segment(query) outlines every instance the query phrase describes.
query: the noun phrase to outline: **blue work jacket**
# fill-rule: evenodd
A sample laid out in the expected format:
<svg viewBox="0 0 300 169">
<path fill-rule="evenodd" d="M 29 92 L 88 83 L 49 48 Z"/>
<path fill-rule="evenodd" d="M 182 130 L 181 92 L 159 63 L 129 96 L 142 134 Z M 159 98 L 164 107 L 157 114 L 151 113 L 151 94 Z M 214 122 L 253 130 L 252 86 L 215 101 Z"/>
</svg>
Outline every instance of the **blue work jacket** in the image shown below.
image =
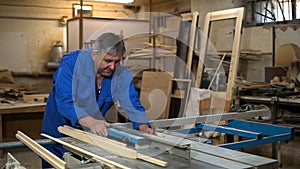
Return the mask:
<svg viewBox="0 0 300 169">
<path fill-rule="evenodd" d="M 137 129 L 140 124 L 148 124 L 149 128 L 150 125 L 145 114 L 144 108 L 140 103 L 138 94 L 132 82 L 132 74 L 128 69 L 121 65 L 116 70 L 112 75 L 103 79 L 100 93 L 97 91 L 96 82 L 96 76 L 94 62 L 91 55 L 92 51 L 90 50 L 77 50 L 67 54 L 63 57 L 59 67 L 54 75 L 53 82 L 53 87 L 48 99 L 42 125 L 42 132 L 55 137 L 62 137 L 62 134 L 56 129 L 60 126 L 66 125 L 81 129 L 82 127 L 78 124 L 78 120 L 87 116 L 91 116 L 97 119 L 102 119 L 109 108 L 117 101 L 125 111 L 129 119 L 132 123 L 134 129 Z"/>
</svg>

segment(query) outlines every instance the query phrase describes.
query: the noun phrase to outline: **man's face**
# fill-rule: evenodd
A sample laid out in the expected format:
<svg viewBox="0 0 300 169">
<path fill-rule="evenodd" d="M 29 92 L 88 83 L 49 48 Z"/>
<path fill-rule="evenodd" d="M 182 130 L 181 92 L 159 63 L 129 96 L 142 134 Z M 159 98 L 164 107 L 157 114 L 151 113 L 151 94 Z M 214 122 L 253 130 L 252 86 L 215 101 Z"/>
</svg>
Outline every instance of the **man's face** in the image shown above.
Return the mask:
<svg viewBox="0 0 300 169">
<path fill-rule="evenodd" d="M 116 69 L 119 65 L 122 57 L 117 55 L 115 56 L 107 54 L 106 53 L 103 57 L 99 57 L 98 55 L 98 59 L 96 55 L 96 58 L 95 63 L 99 63 L 97 64 L 96 65 L 97 74 L 101 74 L 103 76 L 110 76 Z"/>
</svg>

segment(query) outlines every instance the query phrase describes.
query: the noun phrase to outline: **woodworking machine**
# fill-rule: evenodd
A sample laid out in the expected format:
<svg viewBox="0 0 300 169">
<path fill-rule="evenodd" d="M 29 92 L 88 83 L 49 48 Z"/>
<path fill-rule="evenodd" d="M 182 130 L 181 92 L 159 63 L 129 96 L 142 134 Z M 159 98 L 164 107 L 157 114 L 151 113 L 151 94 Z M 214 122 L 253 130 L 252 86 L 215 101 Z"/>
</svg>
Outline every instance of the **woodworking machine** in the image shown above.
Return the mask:
<svg viewBox="0 0 300 169">
<path fill-rule="evenodd" d="M 204 168 L 213 169 L 228 168 L 232 169 L 253 168 L 257 169 L 264 168 L 268 169 L 273 168 L 279 168 L 280 160 L 280 146 L 278 146 L 278 160 L 255 155 L 235 150 L 263 144 L 274 143 L 278 144 L 282 141 L 291 139 L 293 131 L 292 128 L 262 123 L 255 122 L 247 120 L 260 116 L 269 116 L 271 112 L 267 109 L 262 109 L 243 112 L 237 112 L 207 115 L 203 116 L 156 120 L 150 122 L 153 127 L 156 131 L 156 135 L 152 135 L 133 130 L 130 123 L 114 123 L 108 130 L 109 138 L 112 142 L 117 141 L 138 154 L 142 157 L 135 159 L 118 155 L 109 150 L 110 148 L 116 151 L 116 147 L 111 147 L 107 146 L 103 148 L 94 145 L 72 137 L 66 137 L 59 139 L 73 147 L 64 146 L 71 151 L 65 154 L 64 158 L 69 168 L 141 168 L 146 169 L 155 168 Z M 210 136 L 216 134 L 227 139 L 233 136 L 238 136 L 238 140 L 227 142 L 220 144 L 214 145 Z M 110 162 L 107 163 L 101 159 L 94 157 L 98 156 Z M 223 125 L 217 123 L 221 121 L 227 121 Z M 74 147 L 78 147 L 78 149 L 71 148 Z M 112 165 L 115 163 L 120 165 Z"/>
<path fill-rule="evenodd" d="M 232 169 L 237 168 L 278 168 L 280 160 L 277 160 L 250 154 L 234 150 L 269 143 L 278 143 L 281 141 L 292 139 L 292 128 L 248 121 L 245 120 L 253 117 L 264 116 L 269 116 L 270 112 L 266 109 L 238 113 L 239 112 L 220 114 L 192 117 L 188 117 L 171 119 L 155 120 L 151 121 L 152 126 L 155 128 L 157 135 L 149 135 L 132 129 L 130 123 L 115 123 L 108 130 L 109 138 L 126 143 L 130 148 L 134 149 L 139 153 L 167 162 L 168 165 L 164 167 L 138 159 L 132 159 L 118 156 L 101 148 L 79 141 L 73 138 L 64 138 L 63 140 L 76 146 L 92 152 L 105 158 L 131 168 L 207 168 L 211 169 L 218 168 L 228 168 Z M 89 163 L 84 161 L 90 161 L 91 158 L 79 153 L 74 157 L 74 153 L 68 153 L 65 157 L 68 161 L 70 168 L 83 168 L 99 166 L 99 163 Z M 212 145 L 212 141 L 206 137 L 201 137 L 201 133 L 224 133 L 228 136 L 239 136 L 240 140 L 226 144 Z M 228 123 L 221 125 L 214 125 L 219 121 L 228 121 Z M 278 149 L 278 155 L 280 158 L 280 149 Z"/>
</svg>

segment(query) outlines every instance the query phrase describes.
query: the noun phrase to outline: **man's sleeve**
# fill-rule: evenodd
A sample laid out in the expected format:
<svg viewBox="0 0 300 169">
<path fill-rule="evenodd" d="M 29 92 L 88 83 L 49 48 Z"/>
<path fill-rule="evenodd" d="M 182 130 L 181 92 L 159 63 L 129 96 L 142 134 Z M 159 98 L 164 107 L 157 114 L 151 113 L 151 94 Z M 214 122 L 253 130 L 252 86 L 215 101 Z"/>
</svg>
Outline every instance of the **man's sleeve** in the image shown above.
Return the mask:
<svg viewBox="0 0 300 169">
<path fill-rule="evenodd" d="M 133 128 L 137 129 L 140 124 L 146 124 L 150 125 L 146 116 L 144 107 L 141 104 L 138 93 L 135 89 L 134 85 L 132 82 L 132 75 L 130 71 L 123 67 L 121 67 L 116 70 L 112 82 L 112 95 L 115 100 L 118 100 L 121 106 L 125 111 L 129 119 L 133 124 Z"/>
<path fill-rule="evenodd" d="M 103 119 L 98 107 L 95 94 L 95 75 L 85 75 L 85 66 L 93 68 L 92 63 L 86 62 L 86 53 L 81 53 L 80 51 L 78 58 L 75 60 L 70 59 L 70 60 L 61 63 L 57 76 L 55 86 L 55 90 L 56 95 L 55 97 L 58 109 L 58 110 L 64 117 L 70 121 L 73 126 L 77 125 L 78 120 L 82 118 L 87 116 L 91 116 L 97 119 Z"/>
<path fill-rule="evenodd" d="M 129 88 L 129 93 L 131 102 L 135 109 L 139 110 L 143 115 L 143 116 L 146 115 L 145 110 L 140 101 L 138 92 L 136 90 L 133 83 L 131 81 Z M 148 119 L 147 122 L 139 122 L 131 121 L 134 129 L 138 129 L 138 127 L 142 124 L 147 124 L 151 129 L 151 126 L 149 122 L 148 123 Z"/>
<path fill-rule="evenodd" d="M 56 78 L 55 87 L 55 98 L 58 110 L 64 117 L 71 121 L 72 125 L 74 125 L 77 123 L 78 119 L 74 108 L 72 92 L 72 83 L 73 73 L 72 66 L 67 64 L 66 62 L 62 62 L 58 70 Z"/>
</svg>

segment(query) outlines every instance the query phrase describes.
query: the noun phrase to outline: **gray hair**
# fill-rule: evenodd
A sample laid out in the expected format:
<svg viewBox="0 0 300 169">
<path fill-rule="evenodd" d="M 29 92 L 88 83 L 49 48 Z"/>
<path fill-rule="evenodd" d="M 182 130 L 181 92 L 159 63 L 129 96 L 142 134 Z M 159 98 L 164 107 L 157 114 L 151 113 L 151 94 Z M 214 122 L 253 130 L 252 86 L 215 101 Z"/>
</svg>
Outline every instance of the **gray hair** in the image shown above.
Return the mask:
<svg viewBox="0 0 300 169">
<path fill-rule="evenodd" d="M 121 36 L 108 32 L 110 33 L 105 33 L 101 35 L 96 39 L 94 49 L 98 52 L 105 54 L 113 55 L 114 56 L 118 55 L 123 57 L 124 56 L 126 51 L 124 42 Z"/>
</svg>

